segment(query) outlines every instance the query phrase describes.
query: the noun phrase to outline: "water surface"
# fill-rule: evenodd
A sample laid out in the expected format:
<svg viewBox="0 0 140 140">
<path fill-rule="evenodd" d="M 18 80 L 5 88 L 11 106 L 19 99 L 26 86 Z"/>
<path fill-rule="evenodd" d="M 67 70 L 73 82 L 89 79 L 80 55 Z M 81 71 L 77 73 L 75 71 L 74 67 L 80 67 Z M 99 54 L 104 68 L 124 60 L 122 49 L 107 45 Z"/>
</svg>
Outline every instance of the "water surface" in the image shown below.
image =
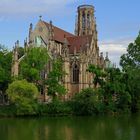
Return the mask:
<svg viewBox="0 0 140 140">
<path fill-rule="evenodd" d="M 0 140 L 140 140 L 140 116 L 138 115 L 132 115 L 134 116 L 108 117 L 103 116 L 99 117 L 98 116 L 92 117 L 58 117 L 28 118 L 12 118 L 0 119 Z"/>
</svg>

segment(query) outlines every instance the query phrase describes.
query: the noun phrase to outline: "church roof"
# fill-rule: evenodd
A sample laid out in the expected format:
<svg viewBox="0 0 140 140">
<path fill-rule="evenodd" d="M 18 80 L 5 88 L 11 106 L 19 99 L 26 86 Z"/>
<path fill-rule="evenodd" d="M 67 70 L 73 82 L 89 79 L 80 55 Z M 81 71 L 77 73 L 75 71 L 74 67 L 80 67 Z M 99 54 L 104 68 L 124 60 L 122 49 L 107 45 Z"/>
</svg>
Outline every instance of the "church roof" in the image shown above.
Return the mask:
<svg viewBox="0 0 140 140">
<path fill-rule="evenodd" d="M 90 45 L 92 40 L 92 35 L 78 36 L 76 36 L 66 31 L 64 31 L 64 30 L 57 27 L 53 25 L 52 24 L 54 31 L 54 40 L 59 42 L 64 43 L 65 38 L 67 39 L 69 47 L 70 53 L 73 54 L 76 49 L 76 52 L 79 52 L 85 50 L 88 44 Z M 45 27 L 49 28 L 50 24 L 44 21 L 42 22 L 47 26 Z"/>
<path fill-rule="evenodd" d="M 69 49 L 70 49 L 70 53 L 74 53 L 75 49 L 77 53 L 78 52 L 82 51 L 86 49 L 87 45 L 90 45 L 92 40 L 92 35 L 85 35 L 87 36 L 82 36 L 68 37 L 67 39 L 70 46 Z"/>
<path fill-rule="evenodd" d="M 76 35 L 73 35 L 73 34 L 63 30 L 53 25 L 52 24 L 54 31 L 54 40 L 59 42 L 64 43 L 64 38 L 67 37 L 65 38 L 69 37 L 73 37 Z M 44 21 L 43 20 L 44 24 L 48 27 L 46 28 L 49 28 L 50 24 Z"/>
</svg>

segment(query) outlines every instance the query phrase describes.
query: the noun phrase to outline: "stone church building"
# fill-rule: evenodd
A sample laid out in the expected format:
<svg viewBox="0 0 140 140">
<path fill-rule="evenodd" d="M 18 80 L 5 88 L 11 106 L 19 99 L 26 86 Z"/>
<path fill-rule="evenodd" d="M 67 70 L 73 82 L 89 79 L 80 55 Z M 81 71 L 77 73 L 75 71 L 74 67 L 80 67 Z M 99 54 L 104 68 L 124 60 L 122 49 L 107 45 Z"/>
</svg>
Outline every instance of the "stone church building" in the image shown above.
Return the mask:
<svg viewBox="0 0 140 140">
<path fill-rule="evenodd" d="M 70 33 L 53 25 L 52 21 L 49 22 L 43 21 L 40 16 L 40 19 L 34 28 L 32 24 L 30 24 L 29 31 L 29 36 L 24 43 L 25 50 L 32 46 L 38 47 L 39 46 L 43 46 L 47 48 L 48 52 L 51 57 L 51 59 L 54 59 L 58 57 L 61 57 L 64 63 L 63 64 L 63 68 L 66 73 L 67 73 L 64 77 L 62 83 L 65 87 L 66 88 L 68 93 L 66 94 L 65 99 L 71 98 L 70 97 L 74 94 L 80 91 L 85 88 L 92 87 L 94 88 L 93 82 L 93 78 L 92 74 L 86 71 L 90 63 L 91 64 L 97 65 L 102 68 L 106 67 L 108 65 L 109 61 L 107 54 L 105 58 L 103 57 L 103 53 L 99 52 L 97 33 L 96 20 L 94 13 L 95 13 L 94 7 L 91 5 L 82 5 L 77 8 L 78 13 L 76 21 L 75 34 Z M 17 42 L 14 49 L 13 54 L 13 58 L 12 75 L 14 76 L 18 76 L 19 70 L 19 64 L 22 59 L 24 59 L 24 55 L 23 57 L 18 59 L 18 50 L 19 42 Z M 47 72 L 48 70 L 49 72 L 49 66 L 48 68 Z"/>
</svg>

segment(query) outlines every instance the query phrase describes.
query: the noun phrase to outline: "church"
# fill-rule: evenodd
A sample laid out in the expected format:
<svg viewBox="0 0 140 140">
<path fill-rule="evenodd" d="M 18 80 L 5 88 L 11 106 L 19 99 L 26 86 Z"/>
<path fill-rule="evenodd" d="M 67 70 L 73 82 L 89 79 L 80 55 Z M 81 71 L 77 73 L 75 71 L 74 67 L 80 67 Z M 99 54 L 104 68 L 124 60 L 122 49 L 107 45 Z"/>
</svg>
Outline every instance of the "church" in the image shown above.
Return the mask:
<svg viewBox="0 0 140 140">
<path fill-rule="evenodd" d="M 41 17 L 35 27 L 34 28 L 32 24 L 30 24 L 29 30 L 29 34 L 28 39 L 25 40 L 24 44 L 25 50 L 32 46 L 36 47 L 43 46 L 47 48 L 48 52 L 51 57 L 51 59 L 56 59 L 57 57 L 61 57 L 63 61 L 63 70 L 67 73 L 63 78 L 62 84 L 64 85 L 67 90 L 68 93 L 64 97 L 66 100 L 70 98 L 76 93 L 80 92 L 83 89 L 90 87 L 94 88 L 93 80 L 93 76 L 91 73 L 87 72 L 87 69 L 90 63 L 91 64 L 98 65 L 99 67 L 104 68 L 108 66 L 110 62 L 108 58 L 108 54 L 106 52 L 106 57 L 104 58 L 102 53 L 99 52 L 97 32 L 95 13 L 95 11 L 94 6 L 90 5 L 80 5 L 77 9 L 77 17 L 75 25 L 75 34 L 70 33 L 60 28 L 55 26 L 52 21 L 48 22 L 42 20 Z M 12 76 L 18 76 L 19 72 L 19 64 L 21 60 L 25 58 L 22 55 L 22 58 L 18 58 L 18 52 L 19 42 L 17 41 L 13 50 Z M 48 69 L 46 73 L 49 72 L 49 66 Z M 47 93 L 43 93 L 46 94 L 47 96 Z"/>
</svg>

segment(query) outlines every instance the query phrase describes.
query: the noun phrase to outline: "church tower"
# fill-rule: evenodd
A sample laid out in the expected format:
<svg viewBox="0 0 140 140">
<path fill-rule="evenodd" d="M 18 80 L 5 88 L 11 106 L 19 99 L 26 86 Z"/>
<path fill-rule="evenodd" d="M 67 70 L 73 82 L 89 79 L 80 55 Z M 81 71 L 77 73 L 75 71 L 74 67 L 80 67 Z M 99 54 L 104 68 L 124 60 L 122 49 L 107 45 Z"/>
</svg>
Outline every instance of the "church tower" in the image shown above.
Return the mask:
<svg viewBox="0 0 140 140">
<path fill-rule="evenodd" d="M 95 30 L 96 32 L 96 23 L 94 15 L 94 7 L 91 5 L 82 5 L 78 7 L 78 14 L 76 24 L 75 33 L 77 36 L 92 35 Z"/>
</svg>

